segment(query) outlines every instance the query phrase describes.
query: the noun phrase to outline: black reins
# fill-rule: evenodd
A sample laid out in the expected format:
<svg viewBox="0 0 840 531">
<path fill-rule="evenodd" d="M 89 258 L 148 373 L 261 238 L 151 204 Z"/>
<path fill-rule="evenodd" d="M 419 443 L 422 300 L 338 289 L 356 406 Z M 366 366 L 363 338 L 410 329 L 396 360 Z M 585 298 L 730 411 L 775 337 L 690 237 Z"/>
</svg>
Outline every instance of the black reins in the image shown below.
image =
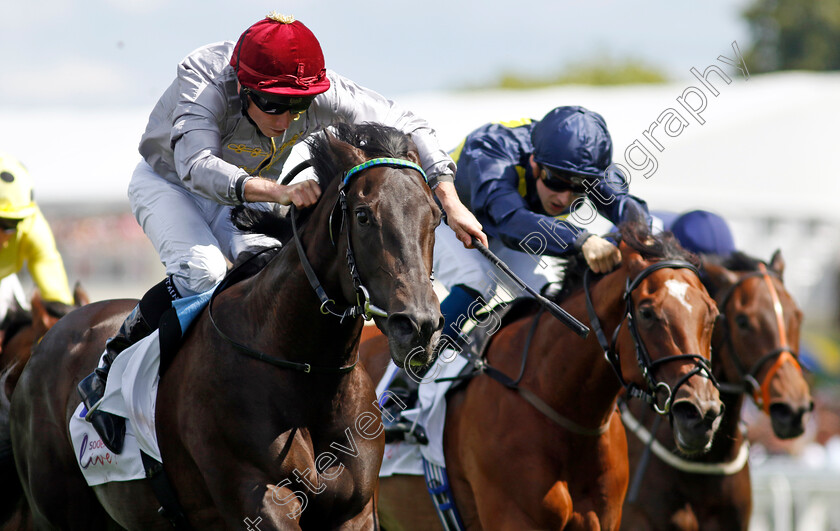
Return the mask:
<svg viewBox="0 0 840 531">
<path fill-rule="evenodd" d="M 715 386 L 720 387 L 712 373 L 709 361 L 698 354 L 680 354 L 652 360 L 638 329 L 635 319 L 635 307 L 631 293 L 650 275 L 657 270 L 666 268 L 675 269 L 687 269 L 700 276 L 697 268 L 688 262 L 680 260 L 665 260 L 654 263 L 643 270 L 631 281 L 628 277 L 623 297 L 626 302 L 625 318 L 619 323 L 612 335 L 612 340 L 608 341 L 592 302 L 589 284 L 590 270 L 584 272 L 584 287 L 587 309 L 592 327 L 604 352 L 605 357 L 612 367 L 619 381 L 629 396 L 639 398 L 650 404 L 658 414 L 664 415 L 669 413 L 673 404 L 673 399 L 679 388 L 695 375 L 701 374 L 710 379 Z M 636 358 L 647 387 L 643 389 L 631 382 L 627 382 L 622 373 L 619 355 L 616 346 L 619 333 L 625 320 L 634 343 Z M 666 363 L 684 360 L 694 360 L 695 367 L 676 382 L 672 390 L 666 382 L 656 380 L 654 373 L 657 368 Z M 661 407 L 658 400 L 660 394 L 664 396 L 664 401 Z"/>
<path fill-rule="evenodd" d="M 540 318 L 545 311 L 545 307 L 540 307 L 531 324 L 523 349 L 519 375 L 515 380 L 489 364 L 482 358 L 472 360 L 477 372 L 482 372 L 511 390 L 517 392 L 522 398 L 554 423 L 571 432 L 580 435 L 594 437 L 602 435 L 609 429 L 610 420 L 595 428 L 586 427 L 562 415 L 532 391 L 519 385 L 521 380 L 524 375 L 531 343 L 536 331 Z M 443 378 L 435 381 L 443 381 L 448 379 Z"/>
</svg>

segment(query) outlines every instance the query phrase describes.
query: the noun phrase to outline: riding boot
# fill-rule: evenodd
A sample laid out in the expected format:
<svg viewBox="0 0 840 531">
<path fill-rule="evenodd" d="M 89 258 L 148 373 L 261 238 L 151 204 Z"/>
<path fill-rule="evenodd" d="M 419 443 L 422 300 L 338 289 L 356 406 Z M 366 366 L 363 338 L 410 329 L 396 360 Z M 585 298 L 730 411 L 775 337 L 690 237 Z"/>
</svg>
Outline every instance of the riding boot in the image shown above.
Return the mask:
<svg viewBox="0 0 840 531">
<path fill-rule="evenodd" d="M 85 419 L 91 423 L 107 448 L 119 455 L 122 449 L 125 435 L 125 418 L 98 409 L 106 388 L 107 378 L 112 364 L 118 355 L 127 348 L 152 333 L 157 327 L 161 316 L 171 305 L 172 300 L 180 298 L 171 281 L 171 276 L 163 281 L 149 290 L 124 321 L 117 334 L 106 341 L 105 352 L 102 357 L 102 364 L 79 383 L 77 389 L 88 411 Z"/>
<path fill-rule="evenodd" d="M 480 298 L 480 293 L 473 289 L 462 284 L 457 284 L 452 287 L 447 295 L 440 304 L 441 312 L 444 318 L 444 325 L 439 343 L 437 348 L 454 348 L 458 345 L 462 345 L 465 340 L 462 330 L 463 324 L 470 319 L 469 312 L 469 308 L 471 304 Z"/>
</svg>

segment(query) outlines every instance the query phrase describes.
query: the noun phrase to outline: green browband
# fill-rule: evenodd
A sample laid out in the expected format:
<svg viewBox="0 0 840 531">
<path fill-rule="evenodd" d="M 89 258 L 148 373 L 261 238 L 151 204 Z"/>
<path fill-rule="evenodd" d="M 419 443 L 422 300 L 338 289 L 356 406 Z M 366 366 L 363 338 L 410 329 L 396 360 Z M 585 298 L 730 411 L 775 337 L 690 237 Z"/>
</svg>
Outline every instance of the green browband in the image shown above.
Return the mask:
<svg viewBox="0 0 840 531">
<path fill-rule="evenodd" d="M 427 184 L 429 182 L 423 169 L 418 165 L 412 162 L 406 160 L 394 158 L 375 158 L 360 164 L 346 171 L 343 178 L 343 182 L 342 186 L 346 186 L 351 178 L 357 173 L 371 167 L 380 166 L 404 167 L 413 169 L 419 172 Z"/>
</svg>

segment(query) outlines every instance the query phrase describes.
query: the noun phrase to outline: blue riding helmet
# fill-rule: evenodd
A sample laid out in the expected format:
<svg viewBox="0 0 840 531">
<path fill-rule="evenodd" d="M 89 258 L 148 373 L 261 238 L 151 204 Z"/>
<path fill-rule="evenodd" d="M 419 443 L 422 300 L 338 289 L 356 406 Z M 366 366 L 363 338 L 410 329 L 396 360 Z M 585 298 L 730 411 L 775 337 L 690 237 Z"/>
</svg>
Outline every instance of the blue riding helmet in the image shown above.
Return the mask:
<svg viewBox="0 0 840 531">
<path fill-rule="evenodd" d="M 583 107 L 577 106 L 564 106 L 553 109 L 532 128 L 531 139 L 534 150 L 533 155 L 536 162 L 555 171 L 600 178 L 612 162 L 612 141 L 605 122 L 602 116 Z"/>
<path fill-rule="evenodd" d="M 732 234 L 725 220 L 717 214 L 702 210 L 694 210 L 681 215 L 674 220 L 670 229 L 684 248 L 695 253 L 710 254 L 722 256 L 728 256 L 736 250 Z"/>
</svg>

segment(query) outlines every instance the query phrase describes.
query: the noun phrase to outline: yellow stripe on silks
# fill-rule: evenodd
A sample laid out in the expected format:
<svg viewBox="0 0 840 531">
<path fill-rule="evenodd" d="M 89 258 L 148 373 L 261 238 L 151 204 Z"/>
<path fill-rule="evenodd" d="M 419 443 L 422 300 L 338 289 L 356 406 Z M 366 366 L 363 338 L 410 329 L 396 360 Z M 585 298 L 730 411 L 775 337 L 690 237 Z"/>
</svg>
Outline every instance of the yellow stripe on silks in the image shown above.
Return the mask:
<svg viewBox="0 0 840 531">
<path fill-rule="evenodd" d="M 519 118 L 521 119 L 514 120 L 494 122 L 495 123 L 510 128 L 520 127 L 521 126 L 530 124 L 533 121 L 529 118 Z"/>
<path fill-rule="evenodd" d="M 520 166 L 515 166 L 514 170 L 515 169 L 518 175 L 518 192 L 522 197 L 526 197 L 527 193 L 527 183 L 525 177 L 526 172 L 524 167 Z"/>
<path fill-rule="evenodd" d="M 461 141 L 459 145 L 451 152 L 450 151 L 450 155 L 454 162 L 457 164 L 462 151 L 466 141 L 466 137 L 465 139 Z"/>
<path fill-rule="evenodd" d="M 503 125 L 504 127 L 513 128 L 529 124 L 533 121 L 529 118 L 521 118 L 516 120 L 502 121 L 497 121 L 492 123 Z M 449 154 L 456 164 L 457 164 L 459 158 L 465 144 L 466 138 L 453 150 Z M 520 194 L 522 189 L 521 182 L 520 184 Z"/>
</svg>

